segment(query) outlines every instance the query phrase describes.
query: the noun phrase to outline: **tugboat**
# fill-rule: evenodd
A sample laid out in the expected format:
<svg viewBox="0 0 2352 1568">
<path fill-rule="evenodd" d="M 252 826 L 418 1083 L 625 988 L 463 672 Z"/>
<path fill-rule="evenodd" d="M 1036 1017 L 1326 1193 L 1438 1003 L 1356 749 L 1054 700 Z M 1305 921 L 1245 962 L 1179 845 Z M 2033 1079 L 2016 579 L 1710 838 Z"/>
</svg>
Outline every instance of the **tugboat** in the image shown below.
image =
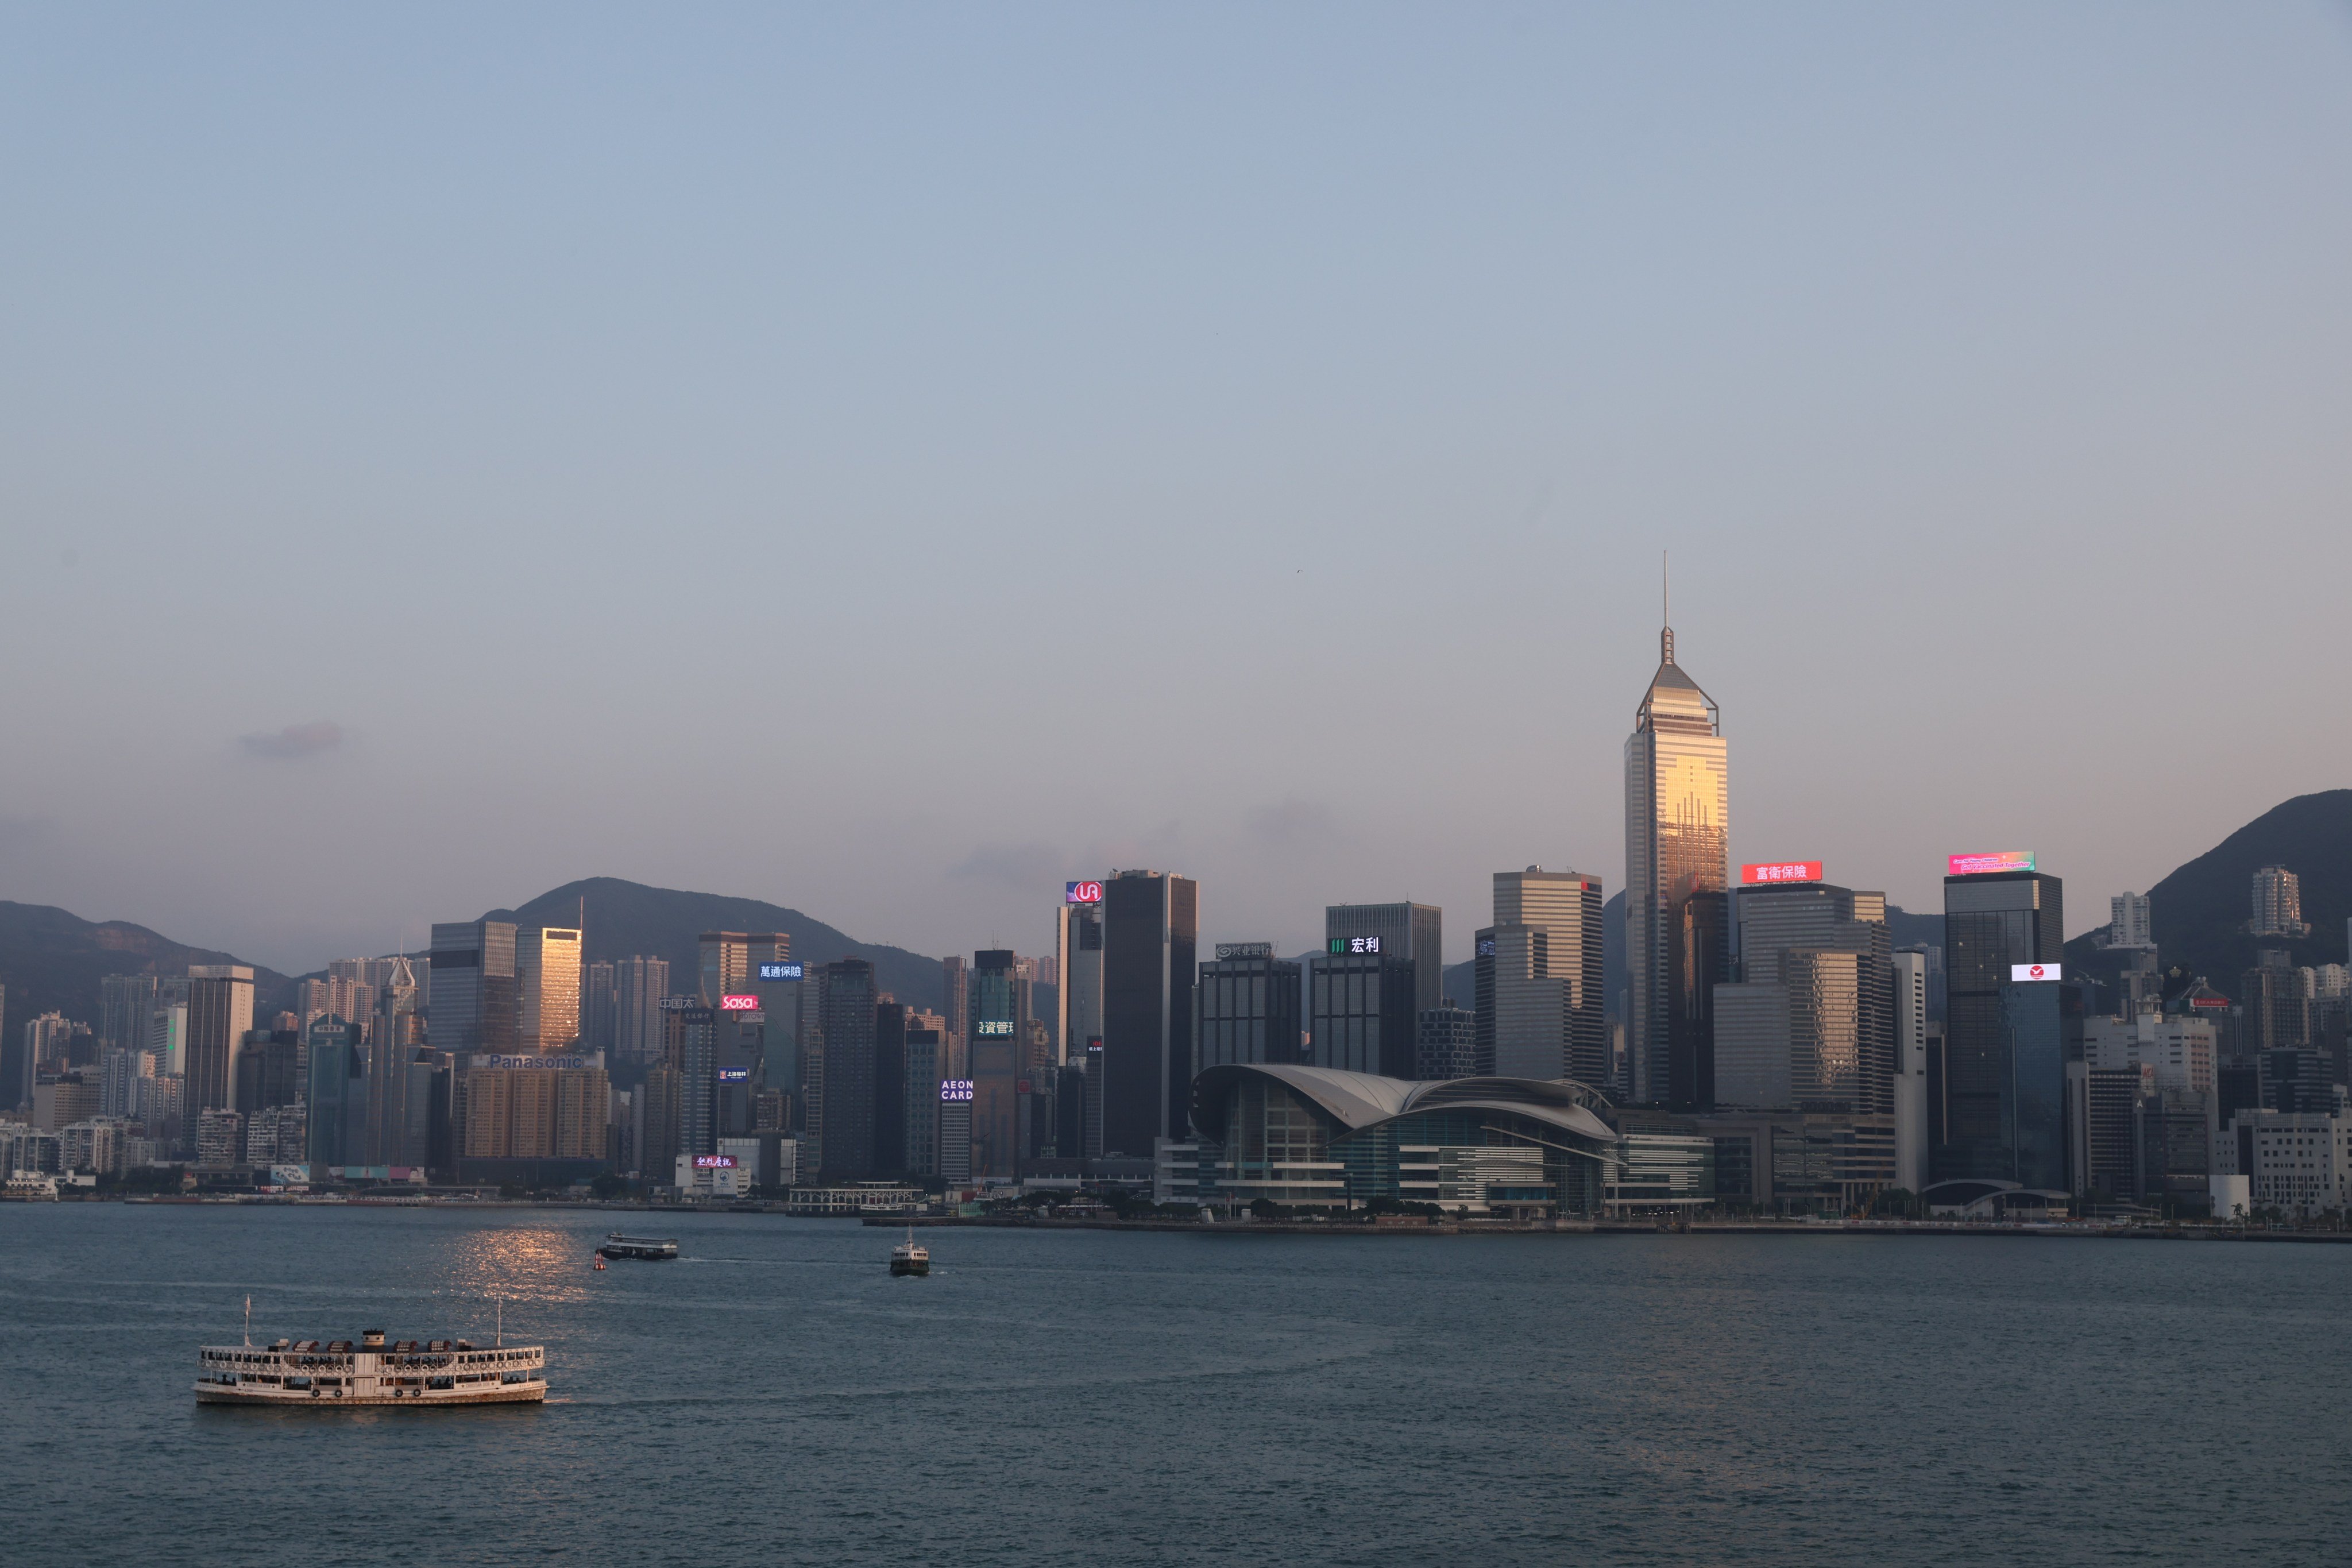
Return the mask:
<svg viewBox="0 0 2352 1568">
<path fill-rule="evenodd" d="M 544 1402 L 547 1393 L 544 1346 L 504 1347 L 501 1333 L 492 1347 L 478 1347 L 467 1340 L 389 1341 L 383 1329 L 366 1330 L 356 1346 L 349 1340 L 294 1342 L 282 1338 L 258 1348 L 251 1343 L 248 1334 L 243 1345 L 200 1347 L 201 1373 L 194 1388 L 198 1404 L 336 1409 L 362 1406 L 429 1407 Z"/>
<path fill-rule="evenodd" d="M 928 1276 L 929 1269 L 929 1256 L 927 1248 L 915 1242 L 910 1226 L 905 1242 L 893 1247 L 890 1261 L 891 1276 Z"/>
<path fill-rule="evenodd" d="M 600 1256 L 607 1258 L 653 1261 L 676 1259 L 678 1256 L 678 1242 L 674 1238 L 654 1238 L 625 1236 L 620 1233 L 613 1233 L 595 1249 Z"/>
</svg>

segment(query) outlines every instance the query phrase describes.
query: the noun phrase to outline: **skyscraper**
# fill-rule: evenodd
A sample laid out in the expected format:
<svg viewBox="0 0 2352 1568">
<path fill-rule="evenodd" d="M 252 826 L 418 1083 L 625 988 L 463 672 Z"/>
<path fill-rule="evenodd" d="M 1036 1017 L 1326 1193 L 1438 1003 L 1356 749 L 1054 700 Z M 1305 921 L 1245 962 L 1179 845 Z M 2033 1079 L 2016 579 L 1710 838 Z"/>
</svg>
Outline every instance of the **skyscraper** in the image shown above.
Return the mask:
<svg viewBox="0 0 2352 1568">
<path fill-rule="evenodd" d="M 2254 871 L 2252 880 L 2252 915 L 2247 929 L 2256 936 L 2300 939 L 2308 936 L 2312 928 L 2303 920 L 2298 876 L 2282 866 L 2267 866 Z"/>
<path fill-rule="evenodd" d="M 1064 1062 L 1084 1063 L 1088 1047 L 1100 1042 L 1103 1026 L 1103 925 L 1098 903 L 1066 900 L 1056 911 L 1056 1038 Z"/>
<path fill-rule="evenodd" d="M 716 1007 L 721 995 L 740 992 L 749 970 L 751 938 L 745 932 L 705 931 L 698 937 L 698 958 L 699 991 L 705 1004 Z"/>
<path fill-rule="evenodd" d="M 236 1059 L 253 1023 L 254 975 L 251 968 L 240 965 L 191 965 L 186 1056 L 186 1114 L 191 1121 L 206 1110 L 234 1109 Z"/>
<path fill-rule="evenodd" d="M 1747 867 L 1738 898 L 1740 981 L 1715 987 L 1716 1102 L 1749 1108 L 1836 1110 L 1891 1116 L 1896 1062 L 1892 963 L 1884 895 L 1830 885 L 1820 879 L 1818 863 Z M 1770 874 L 1809 870 L 1805 881 Z"/>
<path fill-rule="evenodd" d="M 1152 1156 L 1158 1138 L 1182 1140 L 1189 1125 L 1192 1023 L 1190 1014 L 1199 919 L 1198 884 L 1175 874 L 1139 869 L 1115 872 L 1104 884 L 1104 1152 L 1138 1158 Z"/>
<path fill-rule="evenodd" d="M 129 975 L 111 975 L 101 978 L 97 1041 L 101 1058 L 108 1050 L 145 1050 L 157 994 L 157 976 L 143 973 Z"/>
<path fill-rule="evenodd" d="M 967 1014 L 971 1032 L 966 1047 L 973 1096 L 971 1105 L 971 1176 L 1008 1178 L 1017 1174 L 1019 1159 L 1017 1089 L 1022 1067 L 1020 1041 L 1024 1033 L 1025 988 L 1018 980 L 1016 954 L 1010 950 L 982 950 L 974 952 L 969 975 Z"/>
<path fill-rule="evenodd" d="M 947 1023 L 944 1047 L 948 1056 L 942 1063 L 942 1077 L 960 1079 L 969 1077 L 967 1048 L 969 1026 L 968 1010 L 968 979 L 964 959 L 951 955 L 942 959 L 944 1009 Z"/>
<path fill-rule="evenodd" d="M 1443 917 L 1440 906 L 1406 902 L 1384 904 L 1347 904 L 1326 906 L 1326 952 L 1375 952 L 1386 957 L 1403 957 L 1415 967 L 1415 1013 L 1443 1005 Z M 1379 942 L 1377 947 L 1362 946 L 1368 940 Z M 1347 944 L 1333 948 L 1334 942 Z"/>
<path fill-rule="evenodd" d="M 578 929 L 534 928 L 518 931 L 516 950 L 516 972 L 520 996 L 519 1047 L 525 1053 L 560 1054 L 579 1048 L 582 973 L 581 932 Z"/>
<path fill-rule="evenodd" d="M 635 955 L 614 962 L 614 1047 L 621 1060 L 649 1063 L 664 1056 L 667 1025 L 661 1002 L 669 993 L 668 963 L 665 959 Z"/>
<path fill-rule="evenodd" d="M 2031 853 L 1952 856 L 1944 882 L 1947 1015 L 1942 1087 L 1943 1138 L 1931 1151 L 1931 1181 L 1969 1177 L 2022 1181 L 2021 1167 L 2047 1174 L 2050 1131 L 2033 1119 L 2061 1116 L 2065 1099 L 2063 1081 L 2040 1082 L 2034 1076 L 2043 1066 L 2063 1076 L 2058 993 L 2073 988 L 2034 982 L 2027 991 L 2009 995 L 2013 971 L 2058 965 L 2064 941 L 2062 879 L 2035 870 Z M 2033 1158 L 2020 1158 L 2030 1145 Z"/>
<path fill-rule="evenodd" d="M 912 1169 L 909 1159 L 907 1096 L 910 1007 L 887 996 L 876 1004 L 875 1030 L 875 1079 L 873 1096 L 873 1168 L 877 1173 L 896 1177 Z"/>
<path fill-rule="evenodd" d="M 874 1103 L 877 1083 L 875 1053 L 877 992 L 872 963 L 851 957 L 823 965 L 819 972 L 818 1026 L 822 1037 L 821 1147 L 824 1171 L 831 1177 L 855 1179 L 874 1173 Z"/>
<path fill-rule="evenodd" d="M 1193 1000 L 1195 1074 L 1214 1064 L 1300 1064 L 1307 1059 L 1302 1049 L 1301 970 L 1296 962 L 1278 959 L 1270 942 L 1217 943 L 1212 960 L 1199 963 Z M 1072 1057 L 1082 1066 L 1089 1059 L 1083 1048 Z"/>
<path fill-rule="evenodd" d="M 1477 932 L 1474 941 L 1474 1053 L 1481 1072 L 1546 1079 L 1568 1077 L 1600 1090 L 1609 1084 L 1604 979 L 1601 879 L 1577 871 L 1549 872 L 1533 866 L 1522 871 L 1493 874 L 1494 925 Z"/>
<path fill-rule="evenodd" d="M 2106 945 L 2114 949 L 2133 950 L 2154 949 L 2148 897 L 2144 894 L 2126 890 L 2111 898 L 2111 919 Z"/>
<path fill-rule="evenodd" d="M 1928 1182 L 1930 1135 L 1927 1085 L 1927 957 L 1923 952 L 1908 950 L 1890 955 L 1894 979 L 1894 1020 L 1896 1040 L 1895 1104 L 1895 1186 L 1917 1194 Z"/>
<path fill-rule="evenodd" d="M 1714 1100 L 1713 993 L 1717 983 L 1729 976 L 1727 749 L 1716 704 L 1675 663 L 1671 626 L 1662 631 L 1662 661 L 1642 701 L 1625 749 L 1629 1003 L 1627 1042 L 1633 1100 L 1683 1109 L 1705 1108 Z"/>
<path fill-rule="evenodd" d="M 1415 1069 L 1418 1039 L 1417 978 L 1412 962 L 1379 952 L 1326 952 L 1310 959 L 1307 979 L 1309 1022 L 1308 1057 L 1314 1066 L 1400 1079 L 1411 1079 Z"/>
<path fill-rule="evenodd" d="M 616 970 L 612 961 L 597 961 L 584 964 L 582 992 L 581 1041 L 583 1049 L 589 1053 L 606 1053 L 608 1062 L 617 1059 Z"/>
<path fill-rule="evenodd" d="M 479 921 L 434 924 L 430 955 L 430 1038 L 435 1049 L 457 1053 L 508 1053 L 516 1050 L 520 1033 L 520 993 L 516 976 L 516 926 L 510 922 Z"/>
</svg>

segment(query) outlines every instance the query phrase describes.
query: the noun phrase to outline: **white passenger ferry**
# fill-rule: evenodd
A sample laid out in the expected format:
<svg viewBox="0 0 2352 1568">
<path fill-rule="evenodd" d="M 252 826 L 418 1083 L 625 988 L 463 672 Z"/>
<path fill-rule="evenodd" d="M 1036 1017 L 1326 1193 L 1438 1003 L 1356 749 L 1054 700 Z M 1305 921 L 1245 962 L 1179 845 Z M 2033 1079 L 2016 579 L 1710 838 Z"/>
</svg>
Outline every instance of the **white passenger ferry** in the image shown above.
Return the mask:
<svg viewBox="0 0 2352 1568">
<path fill-rule="evenodd" d="M 364 1405 L 426 1406 L 543 1402 L 547 1394 L 544 1346 L 478 1347 L 466 1340 L 387 1342 L 384 1330 L 367 1330 L 358 1342 L 278 1340 L 268 1345 L 205 1347 L 200 1351 L 202 1372 L 194 1390 L 200 1404 L 342 1408 Z"/>
</svg>

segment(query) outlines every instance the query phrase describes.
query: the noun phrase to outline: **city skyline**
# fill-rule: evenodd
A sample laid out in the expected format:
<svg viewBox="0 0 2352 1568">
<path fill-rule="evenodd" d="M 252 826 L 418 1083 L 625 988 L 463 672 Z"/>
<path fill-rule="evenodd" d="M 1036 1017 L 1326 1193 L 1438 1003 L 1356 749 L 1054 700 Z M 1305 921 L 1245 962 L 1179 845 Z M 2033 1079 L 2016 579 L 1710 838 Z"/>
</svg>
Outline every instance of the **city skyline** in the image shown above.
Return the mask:
<svg viewBox="0 0 2352 1568">
<path fill-rule="evenodd" d="M 1815 858 L 1907 909 L 1933 910 L 1945 852 L 2032 845 L 2089 900 L 2144 886 L 2278 801 L 2352 779 L 2352 735 L 2308 721 L 2332 676 L 2352 406 L 2352 187 L 2341 13 L 2083 10 L 2054 16 L 1810 11 L 1682 24 L 1654 12 L 941 16 L 918 31 L 863 13 L 568 17 L 561 53 L 522 12 L 448 20 L 339 14 L 289 33 L 256 14 L 24 13 L 0 61 L 0 117 L 25 242 L 0 262 L 23 314 L 1 380 L 16 416 L 1 425 L 0 724 L 40 758 L 0 792 L 0 891 L 302 972 L 593 875 L 768 899 L 920 952 L 1041 946 L 1057 882 L 1149 864 L 1201 879 L 1207 937 L 1310 947 L 1322 905 L 1411 900 L 1453 909 L 1456 963 L 1496 868 L 1620 865 L 1618 742 L 1654 626 L 1656 552 L 1674 550 L 1677 626 L 1740 754 L 1734 859 Z M 2150 704 L 2231 736 L 2144 763 Z"/>
</svg>

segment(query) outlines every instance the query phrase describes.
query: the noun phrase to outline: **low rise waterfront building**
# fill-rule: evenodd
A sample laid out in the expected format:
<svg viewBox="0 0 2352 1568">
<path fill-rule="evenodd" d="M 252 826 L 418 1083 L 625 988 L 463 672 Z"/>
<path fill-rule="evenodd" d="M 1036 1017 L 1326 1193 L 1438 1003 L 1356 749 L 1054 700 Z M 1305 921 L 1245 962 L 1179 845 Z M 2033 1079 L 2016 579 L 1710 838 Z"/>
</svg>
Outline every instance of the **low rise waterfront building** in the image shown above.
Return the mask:
<svg viewBox="0 0 2352 1568">
<path fill-rule="evenodd" d="M 1382 1197 L 1437 1203 L 1458 1214 L 1598 1214 L 1609 1204 L 1645 1202 L 1654 1186 L 1675 1203 L 1711 1200 L 1711 1146 L 1671 1137 L 1675 1148 L 1626 1146 L 1608 1119 L 1612 1108 L 1597 1091 L 1573 1080 L 1483 1077 L 1422 1082 L 1317 1067 L 1231 1063 L 1209 1068 L 1193 1080 L 1197 1201 L 1235 1213 L 1262 1199 L 1297 1209 L 1339 1211 Z M 1666 1167 L 1679 1162 L 1691 1166 L 1678 1177 Z"/>
</svg>

